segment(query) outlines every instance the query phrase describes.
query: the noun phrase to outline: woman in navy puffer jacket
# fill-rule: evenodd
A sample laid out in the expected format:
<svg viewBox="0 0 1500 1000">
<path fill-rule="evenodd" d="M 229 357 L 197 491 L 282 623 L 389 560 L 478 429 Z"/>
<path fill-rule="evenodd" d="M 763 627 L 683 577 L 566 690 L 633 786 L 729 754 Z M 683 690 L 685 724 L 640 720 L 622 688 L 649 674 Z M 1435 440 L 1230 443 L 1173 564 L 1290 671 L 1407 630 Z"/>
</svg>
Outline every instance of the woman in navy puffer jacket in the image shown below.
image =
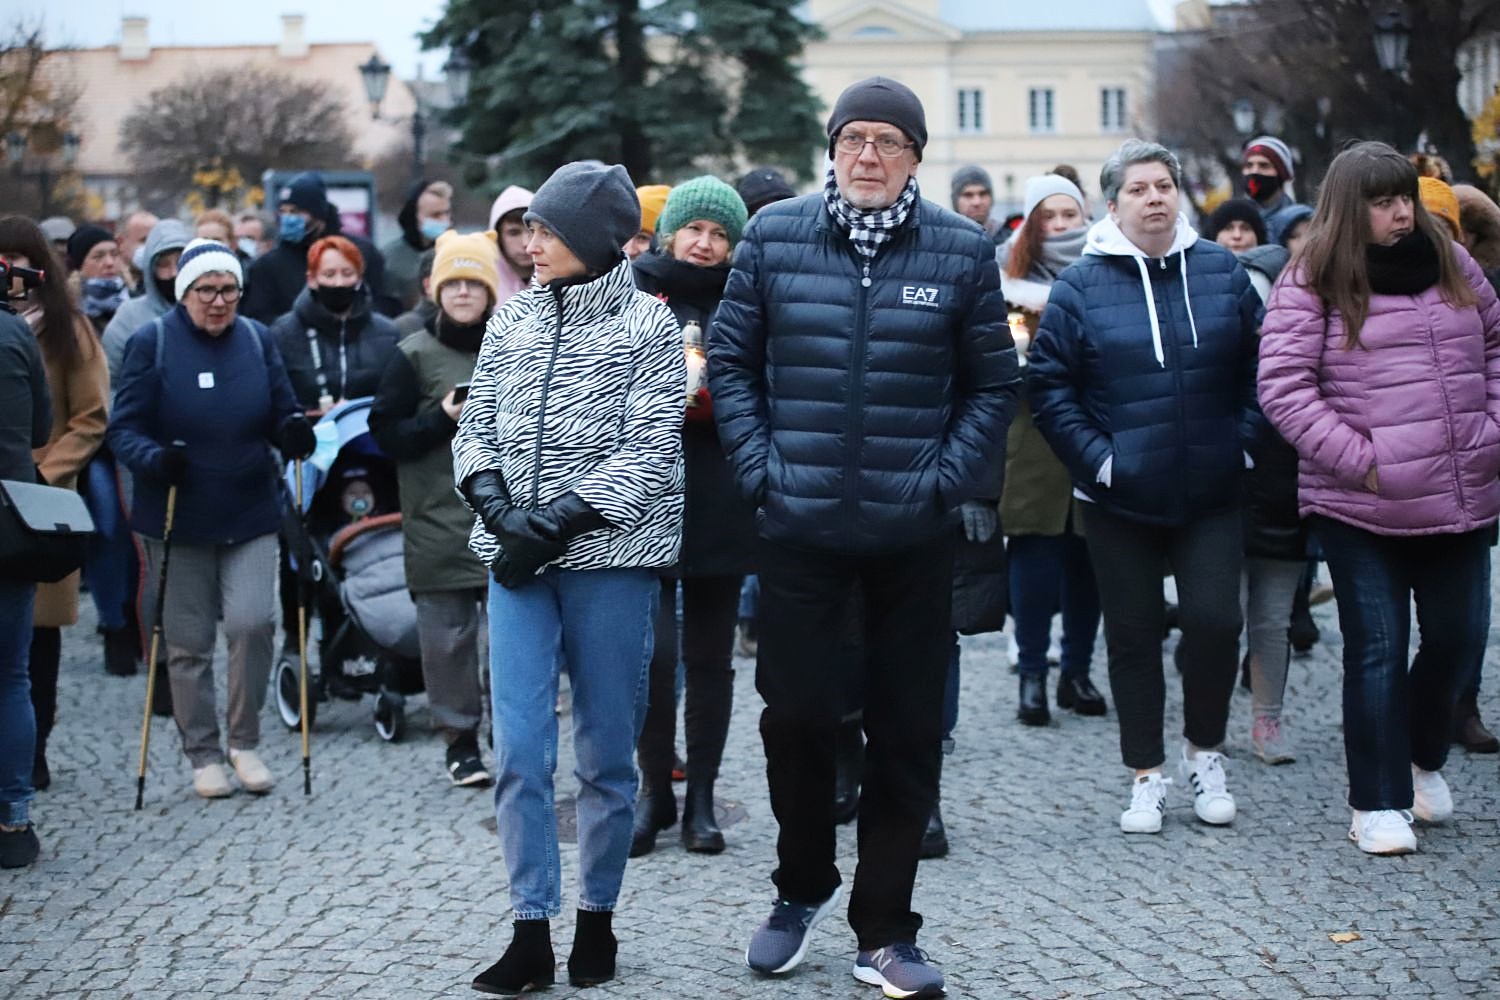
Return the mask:
<svg viewBox="0 0 1500 1000">
<path fill-rule="evenodd" d="M 1091 227 L 1083 259 L 1058 276 L 1031 352 L 1030 400 L 1037 425 L 1073 478 L 1103 609 L 1111 686 L 1116 701 L 1124 763 L 1135 771 L 1131 806 L 1120 817 L 1124 832 L 1159 832 L 1167 786 L 1162 776 L 1164 684 L 1160 647 L 1166 609 L 1160 578 L 1164 564 L 1177 577 L 1182 638 L 1176 652 L 1186 701 L 1182 771 L 1193 788 L 1195 813 L 1206 823 L 1227 824 L 1236 815 L 1217 748 L 1223 741 L 1238 658 L 1239 582 L 1242 560 L 1240 478 L 1258 420 L 1254 382 L 1260 302 L 1247 276 L 1230 252 L 1199 237 L 1178 211 L 1181 170 L 1175 155 L 1159 145 L 1131 139 L 1108 161 L 1100 178 L 1110 216 Z"/>
</svg>

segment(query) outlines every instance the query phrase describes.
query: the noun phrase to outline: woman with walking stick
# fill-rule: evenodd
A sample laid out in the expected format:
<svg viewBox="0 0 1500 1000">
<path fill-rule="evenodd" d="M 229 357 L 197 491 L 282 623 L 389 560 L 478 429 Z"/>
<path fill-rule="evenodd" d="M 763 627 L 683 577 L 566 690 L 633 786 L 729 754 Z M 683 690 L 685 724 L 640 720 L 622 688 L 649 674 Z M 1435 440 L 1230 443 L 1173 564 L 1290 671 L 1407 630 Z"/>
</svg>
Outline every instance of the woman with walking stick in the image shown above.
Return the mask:
<svg viewBox="0 0 1500 1000">
<path fill-rule="evenodd" d="M 161 604 L 175 717 L 192 770 L 194 791 L 208 799 L 231 794 L 214 706 L 212 663 L 218 621 L 222 617 L 228 644 L 228 759 L 241 785 L 255 794 L 269 791 L 275 780 L 258 755 L 259 719 L 274 651 L 274 589 L 280 502 L 272 446 L 289 458 L 306 458 L 315 447 L 314 433 L 298 405 L 273 339 L 260 323 L 236 315 L 244 278 L 236 255 L 224 245 L 199 238 L 184 248 L 176 280 L 177 306 L 134 334 L 127 346 L 108 435 L 111 448 L 137 479 L 132 527 L 145 537 L 152 574 L 164 563 L 169 533 L 173 549 Z M 175 523 L 167 524 L 167 494 L 176 486 Z"/>
</svg>

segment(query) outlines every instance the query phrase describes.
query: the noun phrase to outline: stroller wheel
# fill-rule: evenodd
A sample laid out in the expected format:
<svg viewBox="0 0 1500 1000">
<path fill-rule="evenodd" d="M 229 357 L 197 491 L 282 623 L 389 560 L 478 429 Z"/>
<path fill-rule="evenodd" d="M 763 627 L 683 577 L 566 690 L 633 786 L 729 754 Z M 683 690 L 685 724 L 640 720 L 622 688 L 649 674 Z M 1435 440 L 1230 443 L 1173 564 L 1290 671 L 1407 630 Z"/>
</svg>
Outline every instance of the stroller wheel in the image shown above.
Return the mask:
<svg viewBox="0 0 1500 1000">
<path fill-rule="evenodd" d="M 377 696 L 374 711 L 374 722 L 377 733 L 385 742 L 399 742 L 404 736 L 406 723 L 403 696 L 383 690 Z"/>
<path fill-rule="evenodd" d="M 300 705 L 299 663 L 283 656 L 276 664 L 272 682 L 278 715 L 289 729 L 299 729 L 301 720 Z M 309 728 L 316 722 L 317 704 L 313 678 L 309 676 L 309 716 L 308 720 Z"/>
</svg>

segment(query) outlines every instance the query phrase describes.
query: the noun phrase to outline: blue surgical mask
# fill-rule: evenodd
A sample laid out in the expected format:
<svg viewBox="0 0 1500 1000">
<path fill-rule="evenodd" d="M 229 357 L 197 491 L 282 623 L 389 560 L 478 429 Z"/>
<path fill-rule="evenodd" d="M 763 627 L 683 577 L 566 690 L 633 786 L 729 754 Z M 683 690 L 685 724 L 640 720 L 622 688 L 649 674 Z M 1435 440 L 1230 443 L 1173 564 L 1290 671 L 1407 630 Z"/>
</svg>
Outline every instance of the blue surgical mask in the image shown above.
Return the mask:
<svg viewBox="0 0 1500 1000">
<path fill-rule="evenodd" d="M 254 238 L 246 237 L 242 237 L 237 242 L 238 249 L 247 259 L 254 259 L 258 254 L 258 243 Z"/>
<path fill-rule="evenodd" d="M 437 219 L 428 218 L 420 220 L 420 233 L 426 240 L 435 242 L 440 235 L 451 228 L 450 223 Z"/>
<path fill-rule="evenodd" d="M 298 214 L 287 214 L 280 217 L 280 227 L 279 240 L 283 243 L 296 245 L 301 243 L 307 234 L 307 218 Z"/>
</svg>

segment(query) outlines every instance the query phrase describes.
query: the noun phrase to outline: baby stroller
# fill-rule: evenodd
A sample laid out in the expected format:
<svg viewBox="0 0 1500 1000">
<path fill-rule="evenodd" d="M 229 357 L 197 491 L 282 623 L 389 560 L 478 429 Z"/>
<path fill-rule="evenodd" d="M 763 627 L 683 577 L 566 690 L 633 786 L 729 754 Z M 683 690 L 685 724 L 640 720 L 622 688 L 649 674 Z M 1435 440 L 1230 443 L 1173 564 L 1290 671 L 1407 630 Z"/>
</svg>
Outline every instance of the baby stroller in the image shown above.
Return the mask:
<svg viewBox="0 0 1500 1000">
<path fill-rule="evenodd" d="M 399 741 L 405 733 L 405 696 L 422 690 L 415 606 L 406 587 L 399 503 L 394 469 L 368 432 L 369 397 L 341 402 L 316 423 L 317 449 L 302 466 L 303 494 L 297 504 L 295 466 L 289 462 L 284 476 L 287 489 L 283 530 L 308 611 L 315 607 L 321 622 L 317 672 L 309 677 L 309 725 L 316 720 L 316 704 L 332 697 L 359 702 L 367 693 L 375 696 L 374 725 L 382 740 Z M 294 729 L 300 726 L 300 667 L 295 657 L 283 657 L 277 664 L 272 682 L 277 709 L 284 724 Z"/>
</svg>

